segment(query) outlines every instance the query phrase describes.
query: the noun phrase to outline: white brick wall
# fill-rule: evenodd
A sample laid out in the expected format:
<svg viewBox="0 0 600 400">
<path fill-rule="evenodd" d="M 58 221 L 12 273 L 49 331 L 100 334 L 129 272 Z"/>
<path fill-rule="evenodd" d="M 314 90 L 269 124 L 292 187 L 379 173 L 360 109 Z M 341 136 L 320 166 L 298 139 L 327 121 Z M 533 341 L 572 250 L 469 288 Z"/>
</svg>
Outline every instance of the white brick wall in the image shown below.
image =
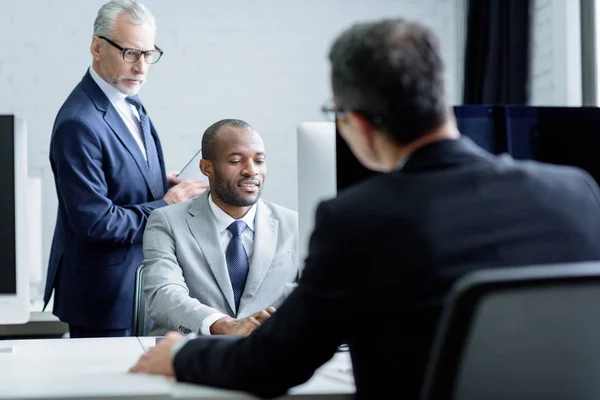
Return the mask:
<svg viewBox="0 0 600 400">
<path fill-rule="evenodd" d="M 534 0 L 532 6 L 531 68 L 530 105 L 580 106 L 582 101 L 581 92 L 581 62 L 580 9 L 579 0 Z"/>
<path fill-rule="evenodd" d="M 399 16 L 418 19 L 431 26 L 442 38 L 443 48 L 449 67 L 452 98 L 456 102 L 461 91 L 463 46 L 457 21 L 464 21 L 459 0 L 233 0 L 214 2 L 195 0 L 146 0 L 146 4 L 156 16 L 158 27 L 157 44 L 165 50 L 165 56 L 150 72 L 148 81 L 141 94 L 162 139 L 168 170 L 177 170 L 199 147 L 202 133 L 209 124 L 226 117 L 242 118 L 255 126 L 265 139 L 269 162 L 269 176 L 264 194 L 265 198 L 292 208 L 297 206 L 297 189 L 295 129 L 300 122 L 322 120 L 318 107 L 329 97 L 327 50 L 335 35 L 354 21 Z M 68 94 L 79 81 L 90 63 L 89 47 L 95 13 L 105 0 L 0 0 L 0 113 L 14 113 L 26 119 L 29 127 L 29 144 L 30 175 L 43 177 L 43 259 L 46 264 L 55 221 L 57 202 L 47 153 L 55 114 Z"/>
</svg>

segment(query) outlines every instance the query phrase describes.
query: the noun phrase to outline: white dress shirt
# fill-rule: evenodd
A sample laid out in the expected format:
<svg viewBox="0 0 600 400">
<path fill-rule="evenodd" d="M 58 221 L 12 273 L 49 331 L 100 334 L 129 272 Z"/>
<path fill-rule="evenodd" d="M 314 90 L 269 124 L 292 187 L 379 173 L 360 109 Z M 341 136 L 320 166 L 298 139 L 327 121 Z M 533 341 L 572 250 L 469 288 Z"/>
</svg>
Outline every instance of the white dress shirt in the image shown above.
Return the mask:
<svg viewBox="0 0 600 400">
<path fill-rule="evenodd" d="M 226 213 L 213 202 L 211 193 L 209 197 L 209 205 L 216 221 L 216 230 L 219 237 L 221 247 L 224 255 L 232 237 L 231 233 L 227 228 L 236 220 Z M 256 205 L 255 203 L 241 220 L 246 223 L 247 227 L 242 234 L 242 244 L 248 257 L 248 264 L 250 265 L 253 249 L 254 232 L 255 227 Z M 211 335 L 210 330 L 211 325 L 219 319 L 228 315 L 221 313 L 213 313 L 204 319 L 201 324 L 200 333 L 203 335 Z"/>
<path fill-rule="evenodd" d="M 145 160 L 147 158 L 140 121 L 139 113 L 135 107 L 127 102 L 125 99 L 127 95 L 122 93 L 109 84 L 100 77 L 93 67 L 89 67 L 89 71 L 92 78 L 102 91 L 106 95 L 110 102 L 117 111 L 133 136 L 141 151 Z"/>
</svg>

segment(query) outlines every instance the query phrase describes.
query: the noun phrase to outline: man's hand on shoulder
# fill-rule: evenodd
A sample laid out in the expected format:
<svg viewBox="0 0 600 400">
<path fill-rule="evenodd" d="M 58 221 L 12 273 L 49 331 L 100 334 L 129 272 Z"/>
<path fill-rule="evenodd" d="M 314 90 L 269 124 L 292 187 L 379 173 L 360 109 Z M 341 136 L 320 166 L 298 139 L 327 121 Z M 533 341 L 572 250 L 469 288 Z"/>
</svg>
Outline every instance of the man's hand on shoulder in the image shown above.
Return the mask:
<svg viewBox="0 0 600 400">
<path fill-rule="evenodd" d="M 175 343 L 176 343 L 184 337 L 177 332 L 169 332 L 164 339 L 159 342 L 153 347 L 148 350 L 129 371 L 135 373 L 158 374 L 168 376 L 175 376 L 173 365 L 173 358 L 172 349 Z"/>
<path fill-rule="evenodd" d="M 267 309 L 259 311 L 253 315 L 240 319 L 236 319 L 229 317 L 224 317 L 216 321 L 211 325 L 210 330 L 212 335 L 238 335 L 247 336 L 251 333 L 266 320 L 276 311 L 274 307 L 268 307 Z"/>
<path fill-rule="evenodd" d="M 188 200 L 196 197 L 202 194 L 209 186 L 204 182 L 199 180 L 185 180 L 177 184 L 167 191 L 163 199 L 169 204 L 174 204 Z"/>
<path fill-rule="evenodd" d="M 178 177 L 179 172 L 170 172 L 172 173 L 167 173 L 167 177 L 168 187 L 171 188 L 176 185 L 184 181 L 182 179 Z"/>
</svg>

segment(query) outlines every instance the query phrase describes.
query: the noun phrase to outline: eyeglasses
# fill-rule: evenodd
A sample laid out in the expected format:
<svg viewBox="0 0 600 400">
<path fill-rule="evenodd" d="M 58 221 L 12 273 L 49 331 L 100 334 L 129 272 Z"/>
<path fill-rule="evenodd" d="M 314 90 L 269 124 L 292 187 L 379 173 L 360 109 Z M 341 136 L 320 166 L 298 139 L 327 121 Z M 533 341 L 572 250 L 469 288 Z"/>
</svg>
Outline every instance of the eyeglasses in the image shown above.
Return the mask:
<svg viewBox="0 0 600 400">
<path fill-rule="evenodd" d="M 158 62 L 164 53 L 161 49 L 156 46 L 155 45 L 156 49 L 150 50 L 145 51 L 131 48 L 124 48 L 120 46 L 111 40 L 103 36 L 98 36 L 99 38 L 104 40 L 122 52 L 123 59 L 125 62 L 132 63 L 137 62 L 142 55 L 144 55 L 145 62 L 148 64 L 153 64 Z"/>
<path fill-rule="evenodd" d="M 322 113 L 327 121 L 335 122 L 339 119 L 343 119 L 348 113 L 353 112 L 361 115 L 375 125 L 383 125 L 383 118 L 379 115 L 375 115 L 371 113 L 358 110 L 354 110 L 345 108 L 337 105 L 331 100 L 327 100 L 321 108 Z"/>
<path fill-rule="evenodd" d="M 337 106 L 332 100 L 328 100 L 321 106 L 321 111 L 323 114 L 326 121 L 334 122 L 338 119 L 344 118 L 348 112 L 345 108 Z"/>
</svg>

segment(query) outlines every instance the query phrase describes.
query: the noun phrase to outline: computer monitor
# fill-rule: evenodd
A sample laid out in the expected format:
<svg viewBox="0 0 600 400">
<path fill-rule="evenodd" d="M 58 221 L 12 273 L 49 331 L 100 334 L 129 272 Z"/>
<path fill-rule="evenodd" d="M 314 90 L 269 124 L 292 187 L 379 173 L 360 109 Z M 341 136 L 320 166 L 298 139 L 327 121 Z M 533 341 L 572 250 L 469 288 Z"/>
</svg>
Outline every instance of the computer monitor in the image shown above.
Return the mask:
<svg viewBox="0 0 600 400">
<path fill-rule="evenodd" d="M 597 152 L 600 147 L 600 108 L 594 107 L 541 107 L 511 106 L 506 108 L 507 133 L 509 140 L 509 153 L 516 159 L 532 159 L 543 162 L 562 165 L 576 166 L 586 170 L 600 185 L 600 159 Z"/>
<path fill-rule="evenodd" d="M 507 151 L 507 145 L 505 114 L 504 108 L 500 106 L 480 105 L 461 105 L 459 106 L 454 106 L 453 109 L 456 120 L 457 127 L 462 135 L 469 138 L 475 143 L 482 148 L 493 154 L 500 154 Z"/>
<path fill-rule="evenodd" d="M 534 159 L 532 143 L 534 142 L 537 135 L 538 117 L 538 107 L 524 106 L 507 106 L 505 110 L 506 128 L 508 153 L 515 159 L 527 160 Z"/>
<path fill-rule="evenodd" d="M 297 129 L 298 193 L 299 237 L 299 245 L 301 268 L 308 251 L 310 236 L 314 227 L 315 213 L 319 202 L 336 196 L 336 128 L 334 122 L 306 122 L 299 125 Z"/>
<path fill-rule="evenodd" d="M 27 192 L 28 179 L 27 150 L 27 135 L 25 122 L 12 116 L 0 116 L 0 186 L 4 192 L 0 199 L 0 261 L 0 324 L 15 324 L 26 323 L 29 319 L 30 304 L 29 297 L 27 238 L 27 224 L 26 207 L 28 203 Z"/>
</svg>

